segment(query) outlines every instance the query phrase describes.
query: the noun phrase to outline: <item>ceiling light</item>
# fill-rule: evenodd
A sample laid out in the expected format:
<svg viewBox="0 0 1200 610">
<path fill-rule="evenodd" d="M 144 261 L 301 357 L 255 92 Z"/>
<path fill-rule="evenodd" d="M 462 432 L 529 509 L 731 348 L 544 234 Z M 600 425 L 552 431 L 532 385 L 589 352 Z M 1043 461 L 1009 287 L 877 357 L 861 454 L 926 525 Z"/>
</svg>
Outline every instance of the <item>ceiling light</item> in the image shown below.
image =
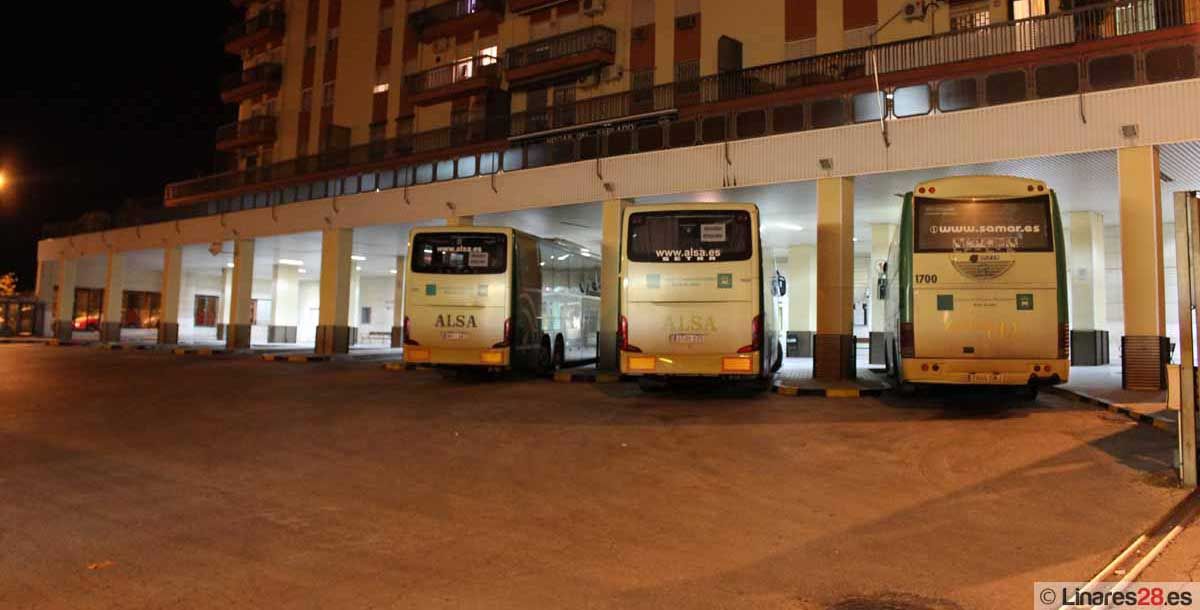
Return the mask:
<svg viewBox="0 0 1200 610">
<path fill-rule="evenodd" d="M 397 269 L 391 269 L 390 268 L 389 273 L 393 275 L 397 275 L 398 273 Z"/>
<path fill-rule="evenodd" d="M 301 266 L 304 264 L 302 260 L 292 259 L 282 259 L 282 258 L 277 261 L 279 265 L 296 266 Z"/>
<path fill-rule="evenodd" d="M 356 266 L 355 269 L 355 271 L 360 272 L 362 271 L 362 267 L 360 266 Z"/>
<path fill-rule="evenodd" d="M 302 267 L 298 269 L 298 273 L 301 274 L 306 274 L 307 272 L 308 271 L 304 268 Z"/>
<path fill-rule="evenodd" d="M 367 260 L 365 256 L 357 255 L 353 255 L 350 257 L 352 261 L 356 261 L 361 262 Z"/>
<path fill-rule="evenodd" d="M 234 268 L 234 266 L 235 266 L 233 262 L 227 262 L 226 265 L 227 268 Z"/>
</svg>

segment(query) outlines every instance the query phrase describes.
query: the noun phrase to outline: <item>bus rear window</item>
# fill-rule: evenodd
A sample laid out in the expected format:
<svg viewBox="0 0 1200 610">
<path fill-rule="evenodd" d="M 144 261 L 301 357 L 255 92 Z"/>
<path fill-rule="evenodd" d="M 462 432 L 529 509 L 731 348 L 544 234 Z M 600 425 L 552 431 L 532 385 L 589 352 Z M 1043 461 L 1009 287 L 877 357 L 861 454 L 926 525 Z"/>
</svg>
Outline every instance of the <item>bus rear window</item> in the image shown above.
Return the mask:
<svg viewBox="0 0 1200 610">
<path fill-rule="evenodd" d="M 747 260 L 751 257 L 753 232 L 750 213 L 744 211 L 667 211 L 634 213 L 630 217 L 627 250 L 629 260 L 636 262 L 668 262 L 677 263 L 700 262 L 721 262 Z"/>
<path fill-rule="evenodd" d="M 445 274 L 494 274 L 506 272 L 507 260 L 507 238 L 504 234 L 484 233 L 421 233 L 414 236 L 412 250 L 412 271 L 418 273 Z"/>
<path fill-rule="evenodd" d="M 999 200 L 955 200 L 916 198 L 914 211 L 915 221 L 915 252 L 1000 251 L 1023 252 L 1045 252 L 1054 250 L 1050 220 L 1048 195 L 1031 197 Z"/>
</svg>

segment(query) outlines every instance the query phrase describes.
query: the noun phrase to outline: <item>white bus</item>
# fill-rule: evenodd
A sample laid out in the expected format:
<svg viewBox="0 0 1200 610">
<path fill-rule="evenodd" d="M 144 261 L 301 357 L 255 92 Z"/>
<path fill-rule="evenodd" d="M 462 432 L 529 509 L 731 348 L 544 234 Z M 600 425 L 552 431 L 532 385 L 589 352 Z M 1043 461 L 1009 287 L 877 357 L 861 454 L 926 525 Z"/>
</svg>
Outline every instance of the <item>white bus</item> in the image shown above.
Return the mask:
<svg viewBox="0 0 1200 610">
<path fill-rule="evenodd" d="M 596 358 L 598 344 L 600 259 L 596 253 L 564 240 L 541 238 L 509 228 L 454 227 L 414 229 L 411 235 L 405 272 L 404 358 L 407 363 L 451 367 L 484 367 L 490 369 L 516 369 L 545 373 L 569 363 L 583 363 Z"/>
<path fill-rule="evenodd" d="M 622 221 L 618 339 L 620 373 L 641 378 L 712 377 L 758 380 L 767 385 L 783 362 L 773 297 L 783 295 L 786 284 L 774 269 L 773 260 L 763 254 L 759 237 L 759 215 L 757 205 L 745 203 L 682 203 L 628 206 Z"/>
<path fill-rule="evenodd" d="M 1040 180 L 1004 176 L 948 177 L 923 183 L 905 196 L 899 232 L 892 246 L 886 270 L 886 305 L 890 332 L 886 356 L 888 371 L 907 391 L 914 384 L 974 384 L 1024 387 L 1034 396 L 1039 386 L 1066 382 L 1069 375 L 1069 343 L 1065 248 L 1060 212 L 1055 193 Z"/>
</svg>

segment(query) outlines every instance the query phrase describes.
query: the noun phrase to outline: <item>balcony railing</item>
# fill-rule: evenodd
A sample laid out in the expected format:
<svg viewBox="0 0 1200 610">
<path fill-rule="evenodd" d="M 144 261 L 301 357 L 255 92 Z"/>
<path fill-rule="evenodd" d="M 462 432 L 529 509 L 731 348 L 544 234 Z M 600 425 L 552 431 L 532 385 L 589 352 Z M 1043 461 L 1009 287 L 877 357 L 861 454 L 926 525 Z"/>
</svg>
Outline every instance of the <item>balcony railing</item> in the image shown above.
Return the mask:
<svg viewBox="0 0 1200 610">
<path fill-rule="evenodd" d="M 674 85 L 667 84 L 651 88 L 639 89 L 578 101 L 573 103 L 517 113 L 512 116 L 511 135 L 515 137 L 552 130 L 604 122 L 674 109 Z"/>
<path fill-rule="evenodd" d="M 492 56 L 482 55 L 457 61 L 422 72 L 413 74 L 406 77 L 406 87 L 411 95 L 419 95 L 475 79 L 497 81 L 499 77 L 499 64 L 497 58 Z"/>
<path fill-rule="evenodd" d="M 226 150 L 274 141 L 276 134 L 276 118 L 271 116 L 258 116 L 241 121 L 220 126 L 216 132 L 217 149 Z"/>
<path fill-rule="evenodd" d="M 174 212 L 185 218 L 200 208 L 234 210 L 247 200 L 290 202 L 286 184 L 312 183 L 333 176 L 378 176 L 383 188 L 405 184 L 421 184 L 498 171 L 512 171 L 580 160 L 852 124 L 877 119 L 879 104 L 868 66 L 869 50 L 858 49 L 763 66 L 584 101 L 556 110 L 513 114 L 512 125 L 493 125 L 482 135 L 454 135 L 452 127 L 437 135 L 417 135 L 367 145 L 321 167 L 337 170 L 315 175 L 317 161 L 302 160 L 251 172 L 224 174 L 167 186 L 166 199 L 177 204 L 207 202 Z M 1200 0 L 1121 0 L 1040 18 L 876 46 L 883 90 L 895 95 L 882 104 L 885 117 L 894 120 L 1100 90 L 1200 77 L 1196 59 Z M 611 128 L 607 122 L 671 108 L 681 109 L 681 116 L 658 115 L 654 121 L 637 121 L 622 129 Z M 533 136 L 509 142 L 492 135 L 505 133 Z M 479 145 L 461 150 L 440 149 L 464 141 Z M 1062 43 L 1051 53 L 1035 53 L 1039 45 Z M 543 137 L 536 132 L 567 127 L 567 133 Z M 416 171 L 431 165 L 438 169 L 432 174 Z M 945 53 L 945 64 L 934 53 Z"/>
<path fill-rule="evenodd" d="M 439 150 L 456 148 L 502 140 L 508 135 L 509 116 L 505 115 L 434 130 L 402 135 L 389 140 L 382 140 L 338 150 L 332 150 L 247 170 L 214 175 L 167 185 L 166 200 L 174 200 L 252 185 L 282 181 L 339 170 L 344 168 L 385 162 Z M 233 124 L 222 128 L 228 132 L 242 134 Z"/>
<path fill-rule="evenodd" d="M 282 81 L 282 66 L 277 63 L 264 63 L 238 73 L 228 75 L 223 79 L 221 87 L 223 101 L 229 103 L 242 100 L 260 93 L 277 89 Z"/>
<path fill-rule="evenodd" d="M 283 11 L 277 9 L 264 11 L 249 19 L 234 24 L 227 32 L 225 40 L 225 48 L 227 52 L 235 53 L 255 45 L 262 41 L 282 36 L 285 30 L 285 16 Z"/>
<path fill-rule="evenodd" d="M 408 17 L 408 21 L 417 31 L 421 32 L 433 26 L 462 19 L 486 12 L 490 12 L 498 16 L 504 14 L 504 5 L 503 0 L 451 0 L 414 12 Z"/>
<path fill-rule="evenodd" d="M 603 26 L 592 26 L 586 28 L 535 41 L 508 49 L 506 56 L 506 68 L 511 71 L 591 51 L 603 51 L 615 54 L 616 34 L 613 29 Z"/>
</svg>

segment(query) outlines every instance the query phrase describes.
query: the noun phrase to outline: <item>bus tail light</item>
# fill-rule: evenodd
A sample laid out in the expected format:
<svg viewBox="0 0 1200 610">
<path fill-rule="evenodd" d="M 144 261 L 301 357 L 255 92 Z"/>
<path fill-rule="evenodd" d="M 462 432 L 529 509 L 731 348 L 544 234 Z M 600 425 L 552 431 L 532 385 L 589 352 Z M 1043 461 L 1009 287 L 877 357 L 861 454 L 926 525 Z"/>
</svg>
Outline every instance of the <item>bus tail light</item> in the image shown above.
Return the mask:
<svg viewBox="0 0 1200 610">
<path fill-rule="evenodd" d="M 619 317 L 618 326 L 618 350 L 626 352 L 641 352 L 642 350 L 636 346 L 630 345 L 629 343 L 628 328 L 628 319 L 623 315 Z"/>
<path fill-rule="evenodd" d="M 912 358 L 915 357 L 914 336 L 913 325 L 910 321 L 909 323 L 901 323 L 900 328 L 900 351 L 902 357 Z"/>
<path fill-rule="evenodd" d="M 402 343 L 407 346 L 410 345 L 420 345 L 411 336 L 411 320 L 409 316 L 405 316 L 403 321 L 402 332 Z"/>
<path fill-rule="evenodd" d="M 1070 346 L 1070 337 L 1069 324 L 1065 323 L 1059 324 L 1058 359 L 1065 359 L 1069 358 Z"/>
<path fill-rule="evenodd" d="M 493 344 L 492 348 L 508 348 L 511 344 L 511 337 L 512 331 L 511 322 L 511 318 L 506 318 L 503 327 L 503 337 L 501 342 Z"/>
<path fill-rule="evenodd" d="M 756 315 L 752 320 L 752 344 L 740 347 L 737 351 L 739 353 L 753 353 L 761 350 L 763 337 L 762 319 L 761 315 Z"/>
</svg>

